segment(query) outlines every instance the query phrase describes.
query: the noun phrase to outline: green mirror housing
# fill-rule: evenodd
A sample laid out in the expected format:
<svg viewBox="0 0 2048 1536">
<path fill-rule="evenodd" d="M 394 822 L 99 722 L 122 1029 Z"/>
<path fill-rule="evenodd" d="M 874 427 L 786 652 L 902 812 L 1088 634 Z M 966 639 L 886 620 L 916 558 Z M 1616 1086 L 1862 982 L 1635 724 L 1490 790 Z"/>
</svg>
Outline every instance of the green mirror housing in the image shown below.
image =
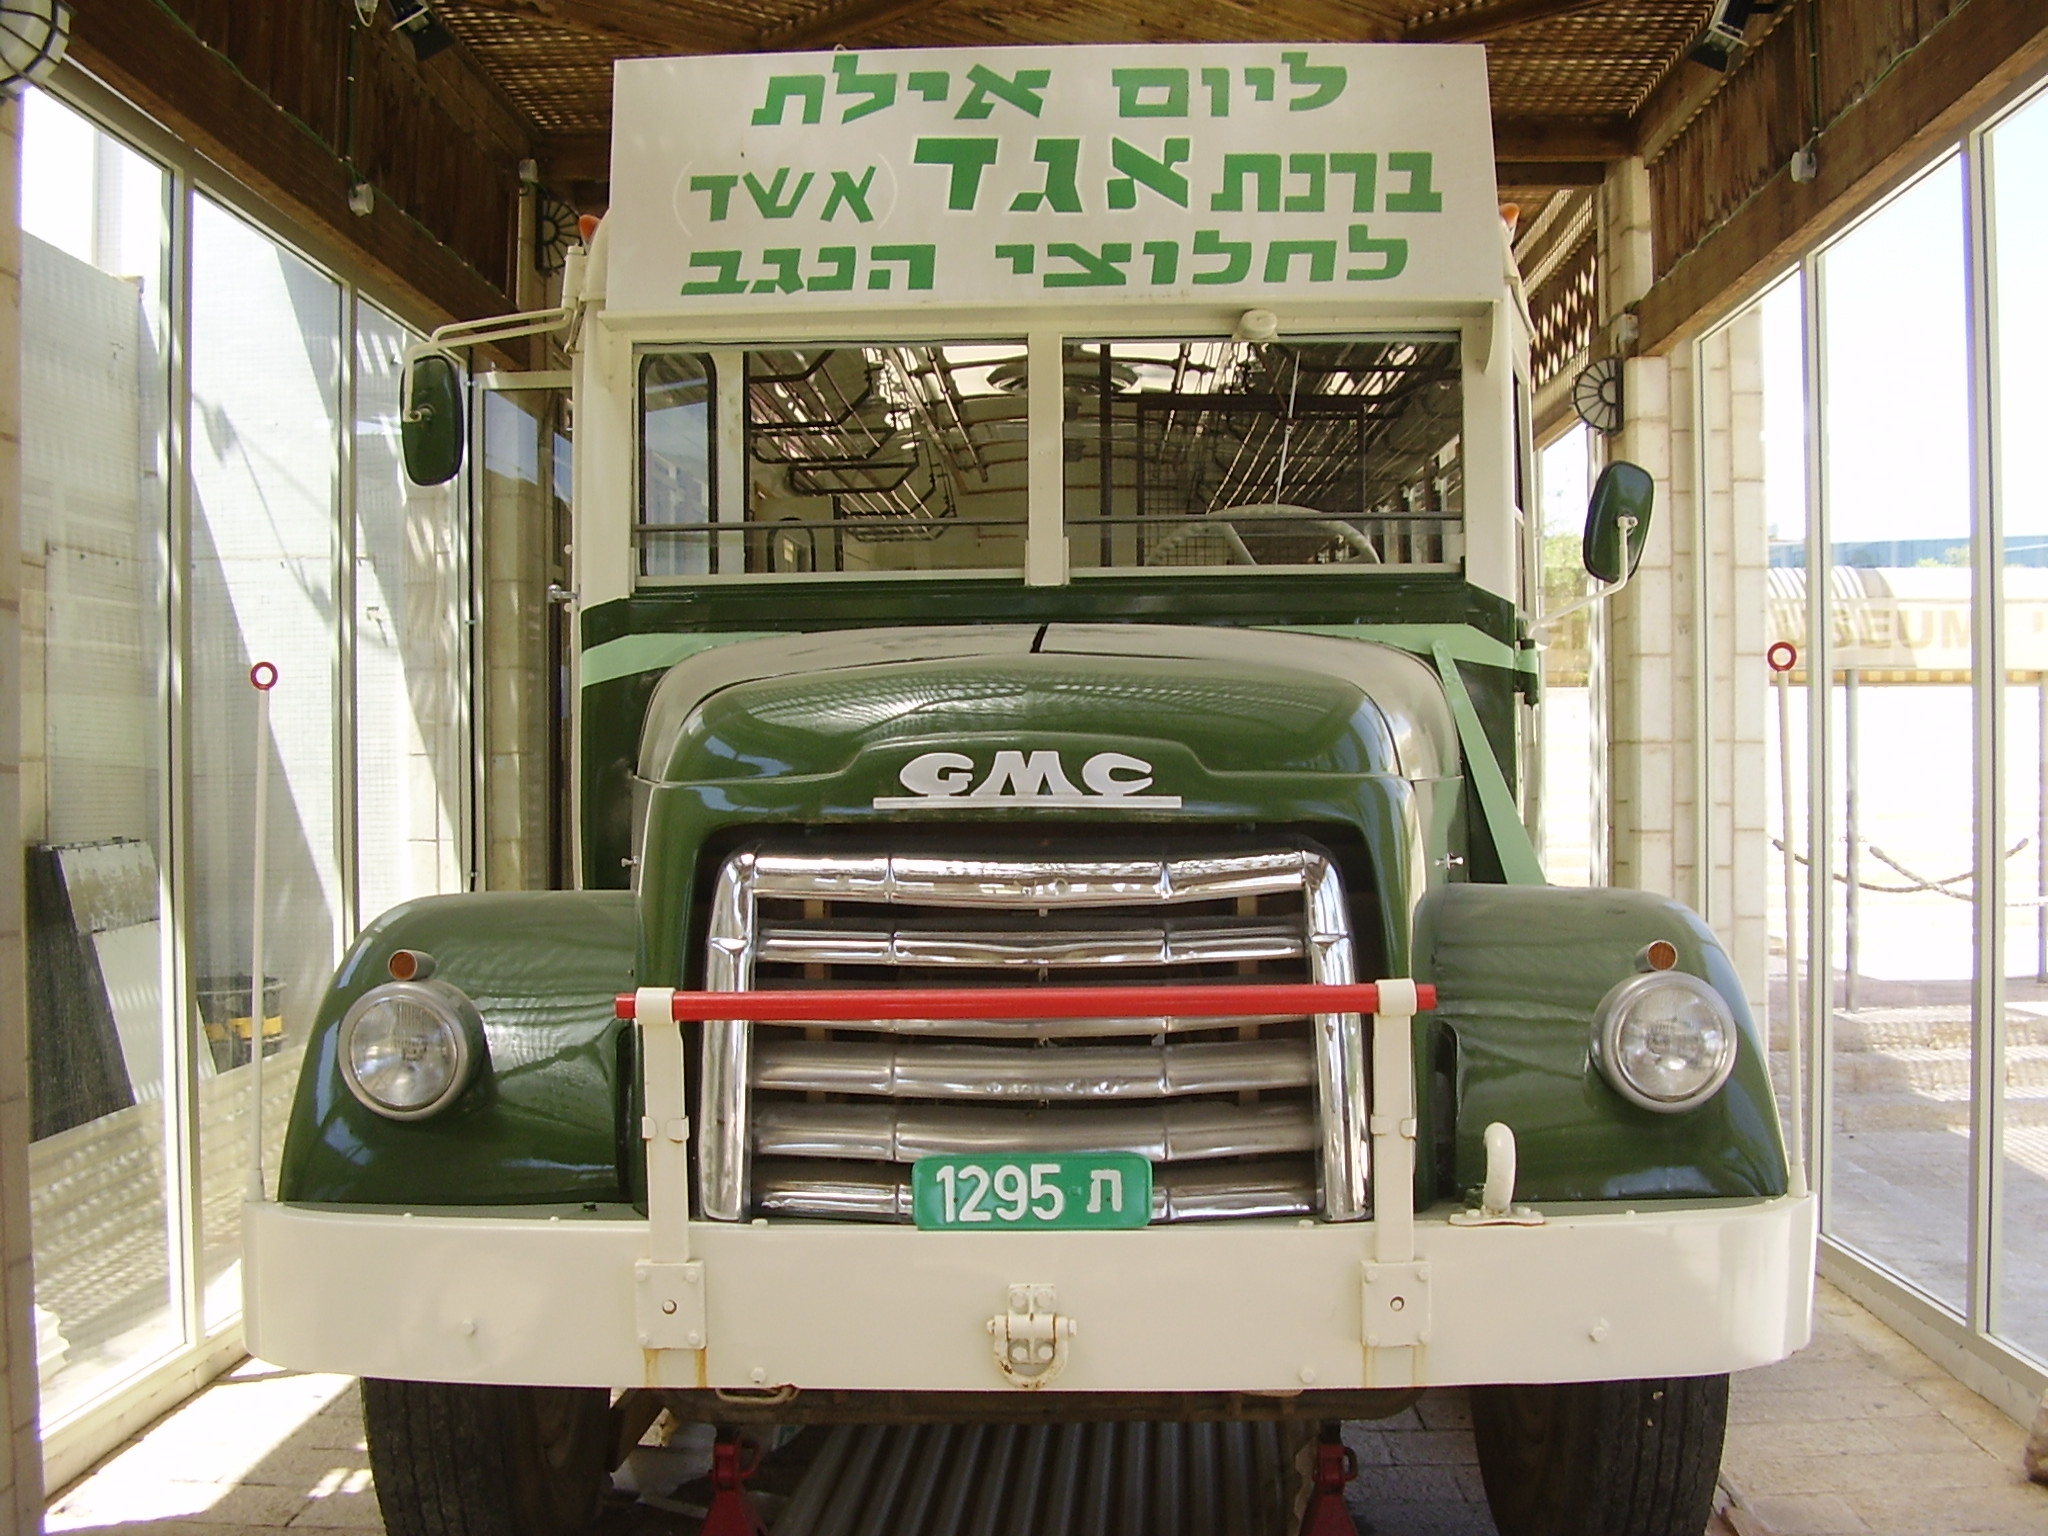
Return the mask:
<svg viewBox="0 0 2048 1536">
<path fill-rule="evenodd" d="M 440 485 L 453 477 L 461 465 L 464 448 L 463 386 L 460 371 L 454 359 L 444 354 L 432 353 L 413 358 L 408 368 L 400 428 L 404 469 L 409 480 L 420 486 Z"/>
<path fill-rule="evenodd" d="M 1581 550 L 1586 571 L 1603 584 L 1613 585 L 1631 577 L 1641 557 L 1649 529 L 1655 489 L 1649 473 L 1633 463 L 1617 461 L 1608 465 L 1598 477 L 1591 495 Z"/>
</svg>

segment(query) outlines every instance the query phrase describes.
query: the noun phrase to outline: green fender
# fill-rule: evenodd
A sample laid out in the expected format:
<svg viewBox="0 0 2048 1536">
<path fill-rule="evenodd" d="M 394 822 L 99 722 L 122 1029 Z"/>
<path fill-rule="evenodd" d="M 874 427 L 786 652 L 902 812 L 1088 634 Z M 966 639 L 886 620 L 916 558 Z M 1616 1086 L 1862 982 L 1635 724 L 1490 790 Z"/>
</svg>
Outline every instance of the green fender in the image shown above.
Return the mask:
<svg viewBox="0 0 2048 1536">
<path fill-rule="evenodd" d="M 392 909 L 367 929 L 345 959 L 316 1017 L 286 1136 L 279 1181 L 280 1198 L 297 1201 L 419 1205 L 619 1201 L 628 1152 L 620 1131 L 632 1059 L 612 1002 L 635 985 L 636 929 L 633 898 L 625 892 L 466 893 L 423 899 Z M 388 980 L 388 956 L 401 947 L 433 956 L 435 978 L 463 990 L 481 1010 L 490 1059 L 469 1088 L 445 1111 L 424 1121 L 395 1122 L 365 1108 L 343 1083 L 335 1057 L 339 1024 L 362 993 Z"/>
<path fill-rule="evenodd" d="M 1497 1120 L 1515 1131 L 1518 1155 L 1517 1197 L 1525 1202 L 1776 1196 L 1788 1188 L 1784 1145 L 1761 1040 L 1732 964 L 1705 923 L 1681 904 L 1634 890 L 1453 884 L 1431 892 L 1418 909 L 1415 951 L 1419 978 L 1437 982 L 1441 1001 L 1430 1021 L 1429 1057 L 1452 1124 L 1439 1146 L 1446 1194 L 1473 1192 L 1484 1180 L 1483 1130 Z M 1591 1058 L 1591 1016 L 1608 989 L 1637 972 L 1636 955 L 1656 938 L 1677 946 L 1677 969 L 1707 981 L 1727 1000 L 1740 1036 L 1736 1065 L 1724 1088 L 1696 1110 L 1661 1114 L 1632 1105 L 1610 1087 Z"/>
</svg>

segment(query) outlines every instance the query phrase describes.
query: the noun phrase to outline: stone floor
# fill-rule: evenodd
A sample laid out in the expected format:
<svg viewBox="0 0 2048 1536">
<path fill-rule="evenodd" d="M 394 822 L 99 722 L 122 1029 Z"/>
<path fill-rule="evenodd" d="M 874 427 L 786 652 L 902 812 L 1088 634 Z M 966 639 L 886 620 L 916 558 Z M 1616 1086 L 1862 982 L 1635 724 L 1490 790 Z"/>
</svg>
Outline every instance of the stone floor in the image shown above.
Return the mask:
<svg viewBox="0 0 2048 1536">
<path fill-rule="evenodd" d="M 1840 1294 L 1823 1285 L 1814 1344 L 1792 1360 L 1736 1378 L 1718 1516 L 1709 1536 L 1928 1536 L 1933 1533 L 2039 1536 L 2048 1531 L 2048 1488 L 2028 1483 L 2019 1469 L 2026 1433 Z M 247 1536 L 258 1530 L 381 1532 L 352 1381 L 342 1377 L 294 1374 L 249 1361 L 118 1451 L 50 1504 L 45 1528 L 52 1533 L 120 1532 L 120 1536 Z M 1395 1420 L 1347 1430 L 1361 1465 L 1352 1507 L 1375 1536 L 1491 1536 L 1462 1394 L 1442 1391 Z M 685 1536 L 696 1528 L 682 1501 L 657 1497 L 630 1526 Z"/>
</svg>

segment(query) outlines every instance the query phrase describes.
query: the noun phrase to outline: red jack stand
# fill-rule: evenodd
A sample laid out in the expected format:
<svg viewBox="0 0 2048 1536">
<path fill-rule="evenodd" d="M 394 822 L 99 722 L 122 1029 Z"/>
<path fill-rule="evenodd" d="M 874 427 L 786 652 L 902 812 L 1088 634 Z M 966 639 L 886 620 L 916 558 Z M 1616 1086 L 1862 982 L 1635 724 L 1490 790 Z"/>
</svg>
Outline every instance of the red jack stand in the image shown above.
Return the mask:
<svg viewBox="0 0 2048 1536">
<path fill-rule="evenodd" d="M 715 1490 L 699 1536 L 768 1536 L 767 1528 L 744 1485 L 745 1480 L 758 1470 L 762 1454 L 760 1446 L 736 1438 L 729 1440 L 722 1439 L 714 1443 L 712 1477 Z M 742 1448 L 754 1451 L 752 1459 L 742 1465 Z"/>
<path fill-rule="evenodd" d="M 1316 1447 L 1312 1489 L 1299 1536 L 1359 1536 L 1344 1498 L 1344 1487 L 1357 1476 L 1356 1454 L 1342 1443 L 1340 1426 L 1330 1424 L 1324 1428 Z"/>
</svg>

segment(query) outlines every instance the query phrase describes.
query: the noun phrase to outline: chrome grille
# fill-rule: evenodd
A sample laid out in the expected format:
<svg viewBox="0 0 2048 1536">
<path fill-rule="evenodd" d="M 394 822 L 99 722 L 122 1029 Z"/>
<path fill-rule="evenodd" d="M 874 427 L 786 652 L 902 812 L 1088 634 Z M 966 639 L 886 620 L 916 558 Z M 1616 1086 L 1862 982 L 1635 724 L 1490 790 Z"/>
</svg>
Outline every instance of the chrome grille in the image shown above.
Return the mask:
<svg viewBox="0 0 2048 1536">
<path fill-rule="evenodd" d="M 908 1221 L 910 1161 L 932 1153 L 1130 1150 L 1155 1164 L 1155 1221 L 1310 1213 L 1351 1221 L 1367 1214 L 1364 1031 L 1358 1015 L 1290 1016 L 1250 1011 L 1224 1019 L 889 1020 L 777 1025 L 712 1020 L 703 1025 L 698 1193 L 702 1214 L 721 1221 L 766 1214 Z M 1356 981 L 1342 879 L 1325 854 L 1301 848 L 1171 858 L 1045 858 L 799 852 L 757 847 L 728 858 L 714 886 L 706 981 L 710 991 L 939 984 L 1026 987 L 1088 969 L 1094 982 Z"/>
</svg>

